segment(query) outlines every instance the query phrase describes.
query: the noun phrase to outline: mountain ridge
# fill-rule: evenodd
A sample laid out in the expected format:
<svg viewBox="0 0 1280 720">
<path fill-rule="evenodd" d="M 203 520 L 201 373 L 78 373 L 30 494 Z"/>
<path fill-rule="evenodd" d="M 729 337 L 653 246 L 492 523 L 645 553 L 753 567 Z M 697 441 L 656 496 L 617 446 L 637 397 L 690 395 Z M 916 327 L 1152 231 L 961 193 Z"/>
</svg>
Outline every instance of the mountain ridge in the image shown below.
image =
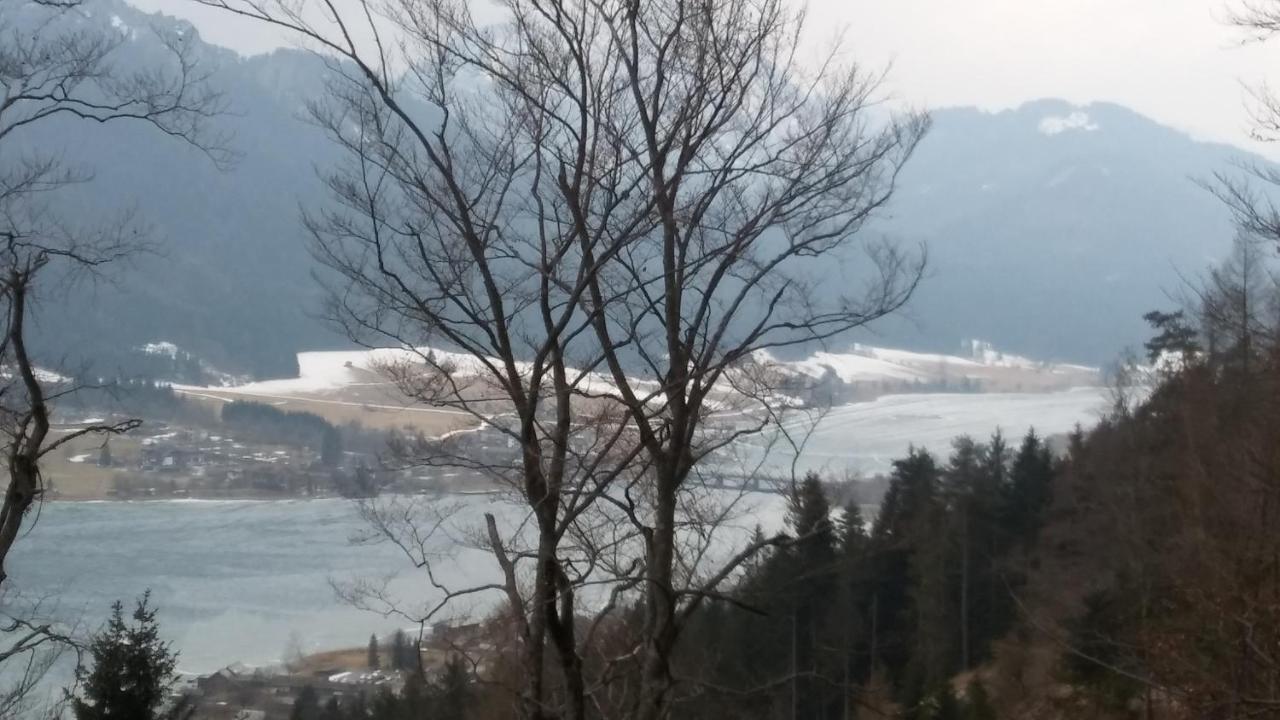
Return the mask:
<svg viewBox="0 0 1280 720">
<path fill-rule="evenodd" d="M 1224 255 L 1233 233 L 1226 208 L 1195 182 L 1240 160 L 1267 163 L 1241 148 L 1198 140 L 1114 103 L 1077 104 L 1046 98 L 996 112 L 964 107 L 935 109 L 933 127 L 900 177 L 899 191 L 882 217 L 866 228 L 867 237 L 882 235 L 929 247 L 930 274 L 905 314 L 830 344 L 833 351 L 858 342 L 953 353 L 965 338 L 980 337 L 1009 353 L 1056 361 L 1104 364 L 1144 339 L 1143 311 L 1169 305 L 1182 275 L 1196 275 L 1211 261 Z M 29 147 L 59 152 L 96 169 L 96 181 L 67 193 L 65 209 L 79 217 L 95 217 L 114 208 L 136 206 L 162 248 L 160 256 L 140 258 L 108 284 L 70 292 L 53 290 L 41 310 L 39 338 L 46 355 L 91 361 L 98 374 L 131 373 L 146 342 L 171 341 L 227 373 L 260 377 L 292 377 L 298 351 L 347 348 L 351 343 L 316 318 L 322 304 L 299 212 L 328 202 L 317 172 L 338 162 L 338 152 L 302 117 L 305 101 L 320 89 L 324 62 L 306 51 L 284 49 L 246 57 L 201 41 L 202 56 L 219 65 L 213 79 L 225 90 L 232 113 L 222 118 L 242 156 L 238 166 L 224 174 L 211 167 L 194 149 L 157 140 L 143 128 L 120 125 L 91 128 L 56 121 L 26 135 Z M 85 22 L 129 28 L 125 52 L 147 53 L 145 24 L 179 28 L 199 40 L 198 30 L 185 21 L 141 12 L 121 0 L 91 0 Z M 845 277 L 834 267 L 817 269 L 819 288 Z"/>
</svg>

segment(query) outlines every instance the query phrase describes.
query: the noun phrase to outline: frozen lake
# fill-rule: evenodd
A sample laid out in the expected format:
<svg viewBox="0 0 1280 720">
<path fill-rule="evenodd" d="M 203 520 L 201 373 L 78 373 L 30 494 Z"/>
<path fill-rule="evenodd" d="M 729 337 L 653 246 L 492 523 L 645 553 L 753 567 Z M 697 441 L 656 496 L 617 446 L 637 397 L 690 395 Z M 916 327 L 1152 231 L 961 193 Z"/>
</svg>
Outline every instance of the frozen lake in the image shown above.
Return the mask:
<svg viewBox="0 0 1280 720">
<path fill-rule="evenodd" d="M 884 396 L 873 401 L 834 408 L 814 426 L 798 420 L 788 427 L 794 437 L 812 431 L 798 466 L 800 472 L 811 469 L 839 477 L 852 472 L 866 476 L 888 472 L 893 460 L 903 456 L 910 445 L 927 448 L 944 460 L 949 454 L 953 439 L 966 433 L 978 441 L 985 441 L 998 427 L 1013 447 L 1032 426 L 1041 437 L 1070 432 L 1078 423 L 1086 428 L 1095 425 L 1110 403 L 1107 389 L 1092 387 L 1045 393 L 912 394 Z M 775 444 L 770 456 L 770 465 L 789 463 L 792 456 Z"/>
<path fill-rule="evenodd" d="M 97 626 L 117 597 L 127 601 L 151 587 L 166 635 L 182 650 L 181 669 L 206 673 L 236 660 L 259 665 L 281 659 L 291 635 L 296 634 L 305 650 L 362 645 L 372 632 L 386 633 L 407 623 L 346 606 L 337 600 L 329 581 L 357 577 L 402 575 L 392 586 L 401 597 L 428 600 L 431 592 L 423 581 L 408 574 L 405 558 L 388 545 L 354 545 L 349 540 L 364 527 L 350 500 L 269 501 L 207 501 L 52 503 L 45 506 L 34 529 L 19 542 L 11 562 L 12 586 L 26 594 L 56 598 L 60 615 Z M 1015 395 L 906 395 L 841 408 L 828 415 L 815 431 L 804 467 L 880 471 L 913 442 L 945 455 L 953 437 L 964 432 L 982 439 L 999 426 L 1014 440 L 1033 424 L 1042 435 L 1068 431 L 1077 423 L 1092 424 L 1105 404 L 1105 392 L 1092 389 L 1055 393 Z M 462 548 L 449 573 L 460 583 L 496 577 L 496 567 L 486 552 Z M 490 496 L 466 496 L 456 522 L 465 527 L 488 508 L 515 522 L 519 516 Z M 781 497 L 758 495 L 754 501 L 761 524 L 771 528 L 781 521 Z"/>
<path fill-rule="evenodd" d="M 46 504 L 35 527 L 19 544 L 11 560 L 11 587 L 26 595 L 57 599 L 56 616 L 95 627 L 104 620 L 114 599 L 129 601 L 150 587 L 165 637 L 181 650 L 181 670 L 204 674 L 236 661 L 258 666 L 281 661 L 293 635 L 306 651 L 363 645 L 371 633 L 383 634 L 412 625 L 400 617 L 386 617 L 342 603 L 330 582 L 359 578 L 380 579 L 393 576 L 392 593 L 408 605 L 433 603 L 439 596 L 390 544 L 354 544 L 350 539 L 366 529 L 352 502 L 340 499 L 260 502 L 234 501 L 70 502 Z M 506 526 L 515 527 L 522 517 L 513 506 L 484 495 L 414 500 L 443 503 L 450 516 L 451 537 L 463 538 L 482 525 L 482 512 L 492 510 Z M 457 587 L 499 580 L 496 563 L 485 550 L 452 547 L 454 555 L 438 564 L 438 576 Z M 744 539 L 759 519 L 767 528 L 781 524 L 782 497 L 756 493 L 737 501 L 745 519 L 735 530 Z M 498 596 L 490 595 L 453 609 L 468 617 L 483 616 Z M 440 550 L 449 549 L 448 537 L 439 538 Z"/>
</svg>

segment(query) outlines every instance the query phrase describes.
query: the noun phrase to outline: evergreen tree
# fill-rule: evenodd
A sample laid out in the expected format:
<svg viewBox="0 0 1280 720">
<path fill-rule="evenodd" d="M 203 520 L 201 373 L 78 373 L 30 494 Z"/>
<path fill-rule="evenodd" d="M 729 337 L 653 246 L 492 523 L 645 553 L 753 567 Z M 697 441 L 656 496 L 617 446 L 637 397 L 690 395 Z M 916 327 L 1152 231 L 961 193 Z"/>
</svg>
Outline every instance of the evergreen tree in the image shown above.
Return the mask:
<svg viewBox="0 0 1280 720">
<path fill-rule="evenodd" d="M 83 697 L 74 698 L 73 707 L 76 720 L 148 720 L 189 716 L 189 709 L 184 702 L 163 712 L 162 708 L 175 680 L 177 654 L 160 638 L 155 609 L 149 606 L 150 591 L 146 591 L 138 601 L 131 617 L 133 622 L 126 622 L 121 601 L 114 603 L 111 616 L 105 629 L 93 638 L 89 648 L 92 659 L 92 671 L 81 671 Z"/>
<path fill-rule="evenodd" d="M 335 468 L 341 465 L 343 450 L 342 436 L 339 430 L 331 425 L 325 425 L 321 435 L 321 446 L 320 453 L 322 466 L 329 468 Z"/>
<path fill-rule="evenodd" d="M 969 685 L 967 689 L 966 700 L 963 715 L 964 720 L 997 720 L 995 709 L 991 704 L 990 697 L 983 683 L 975 679 Z"/>
<path fill-rule="evenodd" d="M 868 655 L 872 665 L 882 665 L 899 688 L 917 688 L 904 693 L 914 701 L 918 701 L 925 686 L 919 666 L 922 659 L 921 648 L 930 648 L 920 636 L 923 615 L 919 600 L 927 599 L 925 615 L 939 615 L 935 606 L 946 602 L 945 587 L 924 589 L 921 581 L 933 580 L 945 572 L 946 558 L 937 537 L 940 518 L 940 472 L 932 455 L 924 449 L 912 447 L 905 458 L 894 461 L 887 491 L 871 534 L 871 574 L 868 607 L 869 640 Z M 904 676 L 910 665 L 916 669 L 916 680 Z"/>
<path fill-rule="evenodd" d="M 1051 485 L 1054 471 L 1052 457 L 1048 447 L 1040 439 L 1032 428 L 1025 436 L 1013 462 L 1008 498 L 1005 504 L 1004 525 L 1012 540 L 1025 545 L 1033 541 L 1038 533 L 1051 498 Z"/>
<path fill-rule="evenodd" d="M 958 599 L 957 617 L 958 623 L 959 663 L 954 669 L 958 671 L 970 667 L 973 657 L 974 595 L 975 577 L 982 572 L 977 566 L 984 561 L 980 539 L 984 522 L 982 508 L 984 480 L 989 469 L 984 461 L 985 450 L 980 448 L 971 438 L 966 436 L 955 439 L 953 452 L 945 475 L 951 506 L 948 534 L 952 536 L 952 545 L 957 556 L 958 576 L 954 596 Z"/>
<path fill-rule="evenodd" d="M 962 707 L 948 683 L 942 687 L 936 694 L 937 700 L 934 713 L 932 716 L 933 720 L 962 720 Z"/>
<path fill-rule="evenodd" d="M 426 718 L 430 714 L 432 695 L 431 690 L 421 672 L 412 672 L 407 678 L 400 698 L 403 718 L 409 719 Z"/>
<path fill-rule="evenodd" d="M 295 699 L 289 720 L 320 720 L 322 711 L 317 691 L 309 685 L 303 688 Z"/>
<path fill-rule="evenodd" d="M 845 704 L 850 703 L 853 699 L 850 689 L 866 681 L 871 673 L 868 624 L 867 619 L 870 613 L 868 605 L 871 575 L 870 561 L 870 542 L 859 506 L 854 502 L 845 506 L 840 526 L 839 541 L 839 581 L 836 604 L 830 624 L 841 640 L 844 654 L 841 680 L 845 688 Z M 848 717 L 853 712 L 850 706 L 842 715 Z"/>
<path fill-rule="evenodd" d="M 397 629 L 393 635 L 391 640 L 390 657 L 392 668 L 396 670 L 407 670 L 412 669 L 408 662 L 409 657 L 408 652 L 408 641 L 404 631 Z"/>
<path fill-rule="evenodd" d="M 322 709 L 320 716 L 321 720 L 347 720 L 339 701 L 336 696 L 331 696 Z"/>
<path fill-rule="evenodd" d="M 342 717 L 346 720 L 372 720 L 367 696 L 361 691 L 346 699 L 342 706 Z"/>
<path fill-rule="evenodd" d="M 381 655 L 378 641 L 376 635 L 371 635 L 369 641 L 367 651 L 367 664 L 369 669 L 378 671 L 381 667 Z"/>
<path fill-rule="evenodd" d="M 462 657 L 454 656 L 447 661 L 434 692 L 435 697 L 433 719 L 438 720 L 465 720 L 469 716 L 472 703 L 471 675 Z"/>
<path fill-rule="evenodd" d="M 793 663 L 796 711 L 799 717 L 818 717 L 824 700 L 824 688 L 814 681 L 814 676 L 819 675 L 821 662 L 817 649 L 817 638 L 820 619 L 828 615 L 835 581 L 835 531 L 830 516 L 830 506 L 818 475 L 810 471 L 792 492 L 788 519 L 797 541 L 788 551 L 793 559 L 792 569 L 794 573 L 791 604 Z"/>
<path fill-rule="evenodd" d="M 1153 310 L 1143 315 L 1143 319 L 1158 333 L 1144 344 L 1149 360 L 1154 363 L 1163 356 L 1170 355 L 1188 359 L 1199 353 L 1202 349 L 1198 339 L 1198 333 L 1194 326 L 1185 318 L 1183 311 L 1169 313 Z"/>
</svg>

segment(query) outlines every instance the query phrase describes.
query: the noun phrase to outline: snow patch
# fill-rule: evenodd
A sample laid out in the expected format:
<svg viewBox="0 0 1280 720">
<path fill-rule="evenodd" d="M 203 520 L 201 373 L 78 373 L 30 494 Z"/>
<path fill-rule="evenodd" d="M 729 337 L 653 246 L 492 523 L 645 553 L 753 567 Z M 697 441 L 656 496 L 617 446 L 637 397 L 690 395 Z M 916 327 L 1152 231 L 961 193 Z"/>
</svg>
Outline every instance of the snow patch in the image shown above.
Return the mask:
<svg viewBox="0 0 1280 720">
<path fill-rule="evenodd" d="M 144 344 L 139 349 L 146 354 L 157 355 L 163 355 L 172 358 L 176 358 L 180 348 L 174 343 L 167 341 L 158 341 Z"/>
<path fill-rule="evenodd" d="M 68 382 L 72 379 L 51 370 L 40 368 L 35 368 L 33 372 L 37 380 L 42 383 L 61 383 Z"/>
<path fill-rule="evenodd" d="M 1038 126 L 1038 131 L 1044 135 L 1053 136 L 1067 131 L 1078 130 L 1089 132 L 1098 130 L 1099 126 L 1091 120 L 1090 116 L 1085 112 L 1077 110 L 1065 116 L 1048 116 L 1042 119 Z"/>
</svg>

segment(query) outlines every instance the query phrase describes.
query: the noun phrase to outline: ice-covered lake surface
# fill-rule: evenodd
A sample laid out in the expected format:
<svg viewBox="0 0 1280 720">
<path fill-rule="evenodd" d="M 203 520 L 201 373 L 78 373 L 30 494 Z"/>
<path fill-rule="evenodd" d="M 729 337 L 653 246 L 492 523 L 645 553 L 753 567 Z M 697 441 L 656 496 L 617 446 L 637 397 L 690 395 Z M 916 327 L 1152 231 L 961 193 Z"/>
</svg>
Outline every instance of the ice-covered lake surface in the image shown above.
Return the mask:
<svg viewBox="0 0 1280 720">
<path fill-rule="evenodd" d="M 408 607 L 438 600 L 439 595 L 390 544 L 352 543 L 366 528 L 350 500 L 335 499 L 260 502 L 234 501 L 70 502 L 46 504 L 33 530 L 19 543 L 11 561 L 10 587 L 27 596 L 56 601 L 56 615 L 94 628 L 102 622 L 115 598 L 130 600 L 149 588 L 166 636 L 182 653 L 180 667 L 184 672 L 207 673 L 234 662 L 261 666 L 280 662 L 294 634 L 306 651 L 363 645 L 371 633 L 384 634 L 410 625 L 403 617 L 384 617 L 340 602 L 331 582 L 362 578 L 375 580 L 395 576 L 390 591 Z M 514 506 L 489 496 L 470 495 L 415 499 L 440 503 L 450 515 L 449 535 L 436 540 L 439 550 L 448 550 L 451 537 L 465 543 L 472 532 L 481 528 L 483 511 L 494 511 L 504 525 L 515 528 L 523 516 Z M 491 556 L 478 548 L 452 546 L 453 557 L 440 560 L 439 577 L 456 587 L 498 580 L 498 569 Z M 755 493 L 733 499 L 742 512 L 741 524 L 730 530 L 744 540 L 758 519 L 770 528 L 781 525 L 784 502 L 778 495 Z M 492 607 L 496 594 L 452 608 L 457 617 L 477 618 Z"/>
<path fill-rule="evenodd" d="M 801 418 L 790 422 L 789 433 L 797 439 L 810 432 L 797 468 L 799 472 L 811 469 L 837 476 L 856 473 L 865 476 L 888 472 L 893 460 L 903 456 L 910 445 L 927 448 L 945 460 L 955 437 L 966 434 L 982 442 L 999 428 L 1013 446 L 1032 427 L 1041 437 L 1070 432 L 1078 423 L 1087 429 L 1096 423 L 1109 405 L 1109 394 L 1105 388 L 1090 387 L 1047 393 L 923 394 L 889 395 L 870 402 L 836 407 L 815 422 Z M 772 443 L 768 464 L 774 467 L 789 465 L 792 455 L 781 442 Z"/>
<path fill-rule="evenodd" d="M 20 541 L 11 562 L 11 586 L 26 595 L 56 598 L 58 614 L 65 618 L 83 617 L 90 626 L 101 621 L 115 598 L 129 600 L 150 587 L 166 635 L 182 652 L 180 666 L 184 671 L 207 672 L 237 660 L 256 665 L 276 662 L 282 657 L 291 634 L 296 632 L 304 648 L 314 649 L 358 645 L 372 632 L 386 632 L 405 623 L 354 609 L 339 602 L 329 582 L 362 574 L 389 574 L 405 569 L 405 560 L 388 546 L 355 545 L 349 539 L 364 527 L 349 500 L 328 499 L 305 501 L 251 502 L 131 502 L 51 503 L 45 506 L 33 531 Z M 399 587 L 409 595 L 414 584 L 405 580 Z M 462 569 L 478 565 L 464 562 Z"/>
<path fill-rule="evenodd" d="M 306 650 L 361 645 L 372 632 L 385 633 L 407 624 L 403 619 L 379 616 L 339 602 L 330 580 L 397 575 L 392 588 L 401 598 L 427 600 L 434 596 L 423 579 L 412 574 L 400 552 L 387 545 L 352 544 L 365 527 L 350 501 L 329 499 L 270 502 L 208 501 L 53 503 L 45 505 L 33 530 L 19 541 L 11 563 L 11 586 L 26 595 L 56 599 L 59 613 L 66 618 L 82 617 L 90 627 L 101 623 L 114 599 L 128 600 L 150 587 L 167 636 L 182 650 L 182 670 L 205 673 L 230 663 L 269 664 L 280 660 L 293 634 Z M 837 409 L 818 424 L 802 467 L 881 472 L 913 442 L 945 455 L 953 437 L 964 432 L 982 438 L 998 427 L 1014 437 L 1033 425 L 1043 435 L 1069 431 L 1076 423 L 1093 424 L 1106 403 L 1105 393 L 1095 388 L 1067 392 L 1017 395 L 901 395 Z M 494 561 L 482 550 L 462 548 L 449 566 L 449 577 L 459 584 L 496 577 Z M 467 496 L 449 501 L 461 503 L 454 522 L 459 529 L 477 525 L 483 511 L 492 509 L 512 524 L 520 519 L 518 512 L 491 496 Z M 783 502 L 777 496 L 757 494 L 749 507 L 766 528 L 781 523 Z"/>
</svg>

